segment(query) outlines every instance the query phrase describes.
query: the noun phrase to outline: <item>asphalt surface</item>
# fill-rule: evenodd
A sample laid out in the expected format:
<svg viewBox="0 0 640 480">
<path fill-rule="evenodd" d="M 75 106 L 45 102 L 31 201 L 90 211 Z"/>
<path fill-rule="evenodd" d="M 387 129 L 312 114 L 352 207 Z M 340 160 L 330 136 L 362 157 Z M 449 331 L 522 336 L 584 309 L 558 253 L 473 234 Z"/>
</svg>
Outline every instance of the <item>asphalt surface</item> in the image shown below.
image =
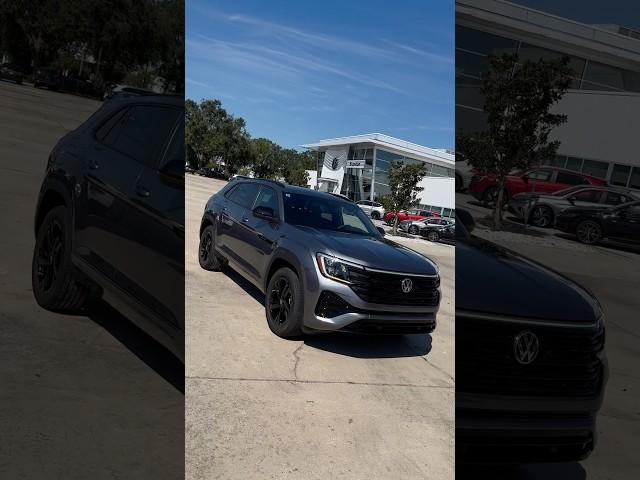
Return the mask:
<svg viewBox="0 0 640 480">
<path fill-rule="evenodd" d="M 33 222 L 37 197 L 49 153 L 57 140 L 89 117 L 101 104 L 96 101 L 0 81 L 0 206 L 3 224 L 0 249 L 0 479 L 143 479 L 175 479 L 183 476 L 184 395 L 179 391 L 183 369 L 159 346 L 109 307 L 102 305 L 89 317 L 61 315 L 42 310 L 35 302 L 31 288 L 31 260 L 34 243 Z"/>
<path fill-rule="evenodd" d="M 383 478 L 412 479 L 451 479 L 454 475 L 454 247 L 414 239 L 405 240 L 409 246 L 431 256 L 441 269 L 443 298 L 437 330 L 430 336 L 362 337 L 334 334 L 307 337 L 294 341 L 281 339 L 271 333 L 266 323 L 262 294 L 232 271 L 211 272 L 201 269 L 197 261 L 199 225 L 206 200 L 223 186 L 224 182 L 188 174 L 186 178 L 186 418 L 186 479 L 311 479 L 344 478 L 349 480 Z"/>
<path fill-rule="evenodd" d="M 553 229 L 541 229 L 533 227 L 524 233 L 518 223 L 507 224 L 507 232 L 492 232 L 479 220 L 490 214 L 490 210 L 478 205 L 472 197 L 460 192 L 456 196 L 456 208 L 466 208 L 478 221 L 475 234 L 529 257 L 565 275 L 590 290 L 601 303 L 605 315 L 606 333 L 606 349 L 609 362 L 610 377 L 607 385 L 604 403 L 598 418 L 598 443 L 594 452 L 588 459 L 580 463 L 548 465 L 528 465 L 506 473 L 504 478 L 543 479 L 551 478 L 576 479 L 626 479 L 637 478 L 637 473 L 640 469 L 640 459 L 637 454 L 637 440 L 640 436 L 640 375 L 637 368 L 640 363 L 640 326 L 638 313 L 640 309 L 640 249 L 611 244 L 604 246 L 587 246 Z M 470 478 L 477 478 L 477 472 L 471 472 Z"/>
</svg>

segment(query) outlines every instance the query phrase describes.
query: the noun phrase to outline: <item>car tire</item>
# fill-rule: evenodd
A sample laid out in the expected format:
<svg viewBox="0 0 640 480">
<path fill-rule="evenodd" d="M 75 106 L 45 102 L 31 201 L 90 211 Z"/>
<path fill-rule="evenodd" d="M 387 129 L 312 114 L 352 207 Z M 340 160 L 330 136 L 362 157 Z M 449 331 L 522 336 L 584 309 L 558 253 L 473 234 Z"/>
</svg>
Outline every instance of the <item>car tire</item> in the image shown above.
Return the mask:
<svg viewBox="0 0 640 480">
<path fill-rule="evenodd" d="M 592 220 L 582 220 L 576 227 L 576 235 L 578 239 L 581 243 L 592 245 L 599 243 L 602 239 L 603 235 L 603 231 L 601 226 L 596 222 Z"/>
<path fill-rule="evenodd" d="M 410 225 L 408 231 L 409 234 L 416 235 L 420 232 L 419 231 L 418 227 L 414 225 Z"/>
<path fill-rule="evenodd" d="M 552 209 L 546 206 L 540 205 L 534 207 L 530 214 L 530 223 L 537 227 L 544 228 L 548 228 L 553 225 L 554 217 Z"/>
<path fill-rule="evenodd" d="M 395 221 L 396 216 L 392 216 L 388 219 L 387 224 L 389 225 L 393 225 Z"/>
<path fill-rule="evenodd" d="M 200 238 L 198 254 L 199 264 L 203 269 L 211 271 L 220 271 L 224 266 L 223 262 L 214 249 L 213 242 L 215 231 L 213 225 L 208 225 L 203 230 Z"/>
<path fill-rule="evenodd" d="M 482 196 L 482 202 L 484 206 L 489 208 L 493 208 L 497 199 L 497 188 L 493 186 L 488 186 L 485 190 Z"/>
<path fill-rule="evenodd" d="M 381 217 L 380 213 L 377 211 L 373 211 L 371 214 L 371 218 L 377 220 L 379 220 Z"/>
<path fill-rule="evenodd" d="M 300 336 L 302 329 L 303 305 L 304 300 L 302 289 L 298 276 L 290 269 L 285 267 L 276 271 L 269 281 L 265 297 L 265 310 L 268 326 L 273 333 L 282 338 L 290 338 Z"/>
<path fill-rule="evenodd" d="M 427 234 L 427 239 L 432 242 L 437 242 L 440 238 L 440 236 L 438 232 L 436 231 L 429 231 Z"/>
<path fill-rule="evenodd" d="M 87 309 L 90 291 L 87 285 L 80 283 L 77 278 L 77 274 L 71 260 L 72 228 L 67 209 L 62 205 L 49 210 L 37 231 L 32 263 L 32 289 L 37 303 L 42 307 L 51 311 L 71 313 Z"/>
</svg>

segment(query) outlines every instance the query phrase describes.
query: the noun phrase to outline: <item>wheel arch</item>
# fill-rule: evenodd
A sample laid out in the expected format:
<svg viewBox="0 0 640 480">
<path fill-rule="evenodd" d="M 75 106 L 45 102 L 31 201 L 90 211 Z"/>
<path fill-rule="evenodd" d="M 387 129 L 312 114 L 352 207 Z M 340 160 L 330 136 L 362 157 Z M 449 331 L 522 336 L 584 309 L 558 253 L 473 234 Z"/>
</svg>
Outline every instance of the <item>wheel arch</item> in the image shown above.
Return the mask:
<svg viewBox="0 0 640 480">
<path fill-rule="evenodd" d="M 52 179 L 42 188 L 34 220 L 34 235 L 36 235 L 44 219 L 49 211 L 58 206 L 63 206 L 69 209 L 74 207 L 67 189 L 57 180 Z M 73 211 L 72 216 L 73 219 Z"/>
</svg>

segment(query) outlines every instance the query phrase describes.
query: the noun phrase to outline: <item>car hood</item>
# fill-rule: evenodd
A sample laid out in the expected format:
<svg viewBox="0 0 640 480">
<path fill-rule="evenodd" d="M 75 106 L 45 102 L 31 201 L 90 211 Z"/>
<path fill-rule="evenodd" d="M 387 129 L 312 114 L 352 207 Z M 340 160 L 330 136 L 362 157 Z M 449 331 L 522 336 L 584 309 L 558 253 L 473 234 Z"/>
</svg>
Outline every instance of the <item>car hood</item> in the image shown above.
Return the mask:
<svg viewBox="0 0 640 480">
<path fill-rule="evenodd" d="M 354 234 L 325 230 L 302 226 L 294 226 L 296 230 L 307 237 L 301 241 L 308 246 L 314 245 L 318 253 L 325 253 L 371 268 L 400 272 L 431 275 L 438 272 L 436 264 L 426 257 L 410 249 L 383 237 L 371 237 Z"/>
<path fill-rule="evenodd" d="M 584 322 L 589 323 L 594 322 L 601 314 L 600 306 L 595 298 L 587 291 L 567 278 L 525 257 L 491 243 L 473 236 L 457 243 L 456 248 L 456 308 L 461 310 L 500 315 L 580 323 Z"/>
</svg>

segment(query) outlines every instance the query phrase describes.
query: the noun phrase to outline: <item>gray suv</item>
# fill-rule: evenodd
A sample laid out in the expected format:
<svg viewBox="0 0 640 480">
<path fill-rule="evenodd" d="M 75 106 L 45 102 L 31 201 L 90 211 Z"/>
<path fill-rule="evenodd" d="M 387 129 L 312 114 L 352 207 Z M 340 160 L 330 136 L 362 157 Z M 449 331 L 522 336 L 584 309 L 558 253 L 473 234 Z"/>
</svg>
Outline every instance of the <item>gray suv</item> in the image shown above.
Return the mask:
<svg viewBox="0 0 640 480">
<path fill-rule="evenodd" d="M 434 331 L 440 300 L 440 279 L 437 265 L 431 260 L 410 249 L 384 238 L 384 231 L 375 227 L 369 218 L 356 204 L 328 194 L 269 180 L 241 179 L 228 184 L 207 201 L 200 228 L 199 260 L 201 267 L 207 270 L 220 270 L 228 264 L 265 294 L 265 309 L 269 328 L 280 337 L 292 337 L 303 333 L 334 331 L 398 334 L 427 333 Z"/>
</svg>

